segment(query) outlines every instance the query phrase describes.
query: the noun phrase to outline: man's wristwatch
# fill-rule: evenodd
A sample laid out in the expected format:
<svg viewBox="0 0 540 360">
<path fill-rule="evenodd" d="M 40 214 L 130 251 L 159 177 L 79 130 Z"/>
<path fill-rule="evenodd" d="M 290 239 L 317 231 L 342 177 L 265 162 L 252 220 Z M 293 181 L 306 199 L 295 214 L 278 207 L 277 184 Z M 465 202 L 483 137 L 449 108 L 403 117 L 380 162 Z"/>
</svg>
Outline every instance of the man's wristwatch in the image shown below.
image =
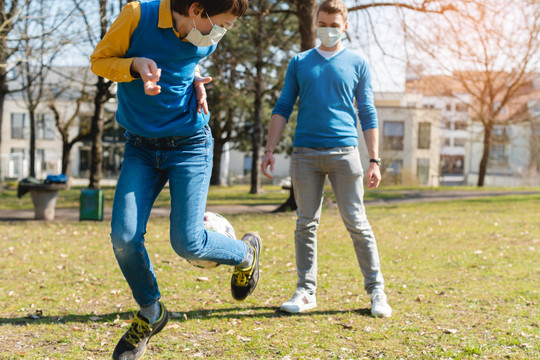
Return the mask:
<svg viewBox="0 0 540 360">
<path fill-rule="evenodd" d="M 376 163 L 379 167 L 381 164 L 381 158 L 372 158 L 368 161 L 371 163 Z"/>
</svg>

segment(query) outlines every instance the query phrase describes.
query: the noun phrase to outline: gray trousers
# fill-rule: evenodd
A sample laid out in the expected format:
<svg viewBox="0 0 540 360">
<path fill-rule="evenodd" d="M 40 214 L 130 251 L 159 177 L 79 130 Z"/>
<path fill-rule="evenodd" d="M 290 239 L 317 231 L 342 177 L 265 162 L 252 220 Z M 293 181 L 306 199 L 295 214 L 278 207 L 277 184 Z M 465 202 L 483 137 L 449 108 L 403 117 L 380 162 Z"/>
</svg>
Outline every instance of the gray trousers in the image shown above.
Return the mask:
<svg viewBox="0 0 540 360">
<path fill-rule="evenodd" d="M 295 239 L 296 262 L 298 279 L 297 286 L 315 292 L 317 287 L 317 231 L 319 224 L 321 212 L 325 179 L 327 174 L 331 183 L 342 219 L 352 239 L 358 262 L 364 278 L 364 288 L 369 295 L 375 288 L 384 289 L 384 280 L 380 268 L 380 264 L 376 240 L 367 218 L 363 202 L 364 189 L 363 184 L 363 171 L 357 146 L 348 147 L 320 148 L 294 147 L 291 160 L 291 175 L 294 188 L 295 199 L 298 206 Z M 340 262 L 336 258 L 336 265 Z"/>
</svg>

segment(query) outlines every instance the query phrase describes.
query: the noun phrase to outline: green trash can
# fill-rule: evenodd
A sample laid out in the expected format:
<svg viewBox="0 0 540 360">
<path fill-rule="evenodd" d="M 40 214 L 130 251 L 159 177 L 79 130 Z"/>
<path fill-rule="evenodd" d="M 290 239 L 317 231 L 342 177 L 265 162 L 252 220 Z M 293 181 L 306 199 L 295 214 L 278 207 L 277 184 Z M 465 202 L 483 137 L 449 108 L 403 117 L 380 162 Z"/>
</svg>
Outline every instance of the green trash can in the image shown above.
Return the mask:
<svg viewBox="0 0 540 360">
<path fill-rule="evenodd" d="M 99 189 L 82 189 L 80 197 L 80 220 L 97 220 L 102 221 L 103 217 L 104 197 L 103 190 Z"/>
</svg>

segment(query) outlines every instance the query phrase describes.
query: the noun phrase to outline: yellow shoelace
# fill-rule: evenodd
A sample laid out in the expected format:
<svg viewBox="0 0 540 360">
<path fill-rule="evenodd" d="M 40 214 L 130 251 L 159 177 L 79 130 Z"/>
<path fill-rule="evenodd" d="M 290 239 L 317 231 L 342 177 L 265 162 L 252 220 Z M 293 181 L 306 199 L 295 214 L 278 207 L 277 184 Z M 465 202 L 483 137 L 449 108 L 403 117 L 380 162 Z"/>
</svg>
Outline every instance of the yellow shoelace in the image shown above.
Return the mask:
<svg viewBox="0 0 540 360">
<path fill-rule="evenodd" d="M 253 246 L 250 245 L 254 252 L 254 258 L 252 266 L 247 269 L 243 270 L 237 267 L 234 268 L 233 276 L 237 276 L 235 283 L 236 286 L 247 286 L 250 279 L 251 279 L 255 265 L 258 259 L 257 251 L 256 250 Z"/>
<path fill-rule="evenodd" d="M 243 271 L 237 268 L 235 270 L 233 274 L 237 276 L 235 284 L 238 286 L 247 286 L 248 283 L 251 278 L 253 267 L 253 266 L 246 270 Z"/>
<path fill-rule="evenodd" d="M 138 317 L 136 316 L 133 321 L 126 337 L 126 341 L 136 347 L 138 342 L 148 333 L 150 332 L 150 328 L 148 324 Z"/>
</svg>

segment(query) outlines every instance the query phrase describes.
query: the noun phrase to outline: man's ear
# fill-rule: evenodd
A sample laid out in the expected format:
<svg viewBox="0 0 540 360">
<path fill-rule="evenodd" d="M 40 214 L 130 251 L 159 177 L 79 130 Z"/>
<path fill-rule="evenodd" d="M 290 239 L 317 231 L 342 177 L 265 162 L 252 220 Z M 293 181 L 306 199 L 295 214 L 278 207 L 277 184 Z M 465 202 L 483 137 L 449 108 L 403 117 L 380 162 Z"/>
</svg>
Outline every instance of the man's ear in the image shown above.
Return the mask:
<svg viewBox="0 0 540 360">
<path fill-rule="evenodd" d="M 343 31 L 347 31 L 348 29 L 348 24 L 349 24 L 347 20 L 344 25 Z"/>
<path fill-rule="evenodd" d="M 196 2 L 195 2 L 190 5 L 188 12 L 189 17 L 193 18 L 196 17 L 202 17 L 202 16 L 204 12 L 204 8 L 200 3 Z"/>
</svg>

